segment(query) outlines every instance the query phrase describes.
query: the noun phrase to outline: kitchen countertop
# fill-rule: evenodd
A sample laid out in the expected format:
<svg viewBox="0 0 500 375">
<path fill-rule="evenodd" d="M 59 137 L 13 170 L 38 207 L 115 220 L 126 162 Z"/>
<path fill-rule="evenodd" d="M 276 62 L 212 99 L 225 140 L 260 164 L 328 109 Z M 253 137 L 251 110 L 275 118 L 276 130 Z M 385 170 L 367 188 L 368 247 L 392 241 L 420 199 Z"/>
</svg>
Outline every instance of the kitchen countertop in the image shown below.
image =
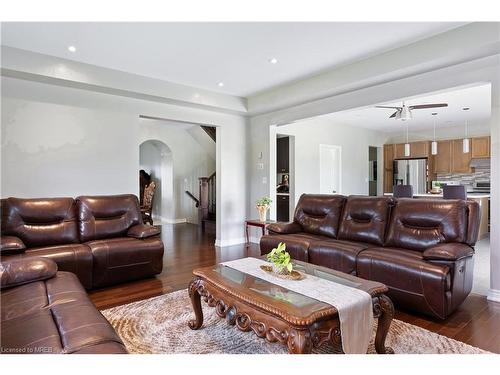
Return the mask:
<svg viewBox="0 0 500 375">
<path fill-rule="evenodd" d="M 486 193 L 467 193 L 467 198 L 476 199 L 486 198 L 490 198 L 490 194 Z M 432 194 L 429 193 L 425 194 L 414 194 L 414 197 L 432 197 L 441 198 L 444 196 L 441 194 Z M 391 196 L 394 194 L 390 193 L 384 193 L 385 196 Z"/>
<path fill-rule="evenodd" d="M 276 193 L 277 196 L 289 196 L 289 193 Z"/>
</svg>

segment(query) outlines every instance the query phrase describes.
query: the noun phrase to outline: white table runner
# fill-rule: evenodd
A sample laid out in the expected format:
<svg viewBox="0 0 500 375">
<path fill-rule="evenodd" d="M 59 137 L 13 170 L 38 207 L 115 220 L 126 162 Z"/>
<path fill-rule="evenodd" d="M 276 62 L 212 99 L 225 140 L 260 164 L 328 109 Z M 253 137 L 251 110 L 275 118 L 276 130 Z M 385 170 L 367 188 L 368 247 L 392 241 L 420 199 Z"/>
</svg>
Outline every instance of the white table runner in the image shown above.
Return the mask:
<svg viewBox="0 0 500 375">
<path fill-rule="evenodd" d="M 224 265 L 242 272 L 267 281 L 271 283 L 329 304 L 333 306 L 338 310 L 343 350 L 345 354 L 366 354 L 372 333 L 373 323 L 373 316 L 372 297 L 367 292 L 341 284 L 311 275 L 307 275 L 303 280 L 288 280 L 275 277 L 264 271 L 259 267 L 262 265 L 269 265 L 270 263 L 260 259 L 250 257 L 222 263 Z"/>
</svg>

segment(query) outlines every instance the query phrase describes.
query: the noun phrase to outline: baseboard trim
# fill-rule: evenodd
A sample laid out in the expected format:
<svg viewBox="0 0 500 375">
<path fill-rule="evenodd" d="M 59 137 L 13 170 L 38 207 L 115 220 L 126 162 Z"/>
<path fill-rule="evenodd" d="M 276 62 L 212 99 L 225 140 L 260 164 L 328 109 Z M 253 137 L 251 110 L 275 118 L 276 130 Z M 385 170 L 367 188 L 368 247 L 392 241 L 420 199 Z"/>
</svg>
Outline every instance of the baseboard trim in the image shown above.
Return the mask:
<svg viewBox="0 0 500 375">
<path fill-rule="evenodd" d="M 154 215 L 153 220 L 157 220 L 161 222 L 163 224 L 173 224 L 186 223 L 188 222 L 186 218 L 174 219 L 168 219 L 163 217 L 155 216 Z"/>
<path fill-rule="evenodd" d="M 237 245 L 246 243 L 246 239 L 244 236 L 243 238 L 239 238 L 233 239 L 224 240 L 216 239 L 215 244 L 215 246 L 220 247 L 225 247 Z"/>
<path fill-rule="evenodd" d="M 487 295 L 487 300 L 496 302 L 500 302 L 500 290 L 490 289 L 489 288 Z"/>
</svg>

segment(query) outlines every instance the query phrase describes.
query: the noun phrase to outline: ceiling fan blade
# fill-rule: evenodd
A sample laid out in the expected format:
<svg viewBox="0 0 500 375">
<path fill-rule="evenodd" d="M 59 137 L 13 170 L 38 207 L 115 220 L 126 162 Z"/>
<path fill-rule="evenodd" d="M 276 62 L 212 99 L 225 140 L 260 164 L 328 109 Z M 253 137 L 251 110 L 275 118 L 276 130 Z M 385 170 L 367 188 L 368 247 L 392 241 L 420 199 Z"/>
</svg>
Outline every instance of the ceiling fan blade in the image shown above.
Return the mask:
<svg viewBox="0 0 500 375">
<path fill-rule="evenodd" d="M 395 118 L 396 116 L 399 112 L 399 110 L 395 112 L 388 118 Z"/>
<path fill-rule="evenodd" d="M 431 104 L 415 105 L 408 107 L 411 109 L 422 109 L 433 108 L 446 107 L 449 105 L 445 103 L 439 103 L 437 104 Z"/>
<path fill-rule="evenodd" d="M 375 108 L 380 108 L 395 109 L 400 110 L 402 107 L 385 106 L 384 106 L 375 106 Z"/>
</svg>

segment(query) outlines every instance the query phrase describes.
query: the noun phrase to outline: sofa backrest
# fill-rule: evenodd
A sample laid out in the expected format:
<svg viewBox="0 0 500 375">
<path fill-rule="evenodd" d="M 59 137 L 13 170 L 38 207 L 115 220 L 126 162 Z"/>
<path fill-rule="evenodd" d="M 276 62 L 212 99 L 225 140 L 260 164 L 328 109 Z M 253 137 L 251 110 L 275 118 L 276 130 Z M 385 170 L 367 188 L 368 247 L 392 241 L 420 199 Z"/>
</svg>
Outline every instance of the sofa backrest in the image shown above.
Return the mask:
<svg viewBox="0 0 500 375">
<path fill-rule="evenodd" d="M 390 210 L 393 203 L 393 198 L 387 197 L 349 196 L 345 203 L 339 229 L 338 239 L 371 243 L 379 245 L 383 245 L 385 237 L 386 230 L 390 215 Z"/>
<path fill-rule="evenodd" d="M 302 226 L 304 232 L 336 238 L 337 236 L 339 222 L 346 197 L 341 195 L 309 194 L 302 194 L 300 198 L 295 211 L 294 220 Z"/>
<path fill-rule="evenodd" d="M 465 201 L 461 200 L 427 199 L 398 199 L 392 210 L 388 233 L 386 239 L 385 246 L 394 247 L 399 247 L 419 251 L 423 251 L 429 247 L 440 243 L 451 242 L 464 242 L 466 238 L 467 222 L 466 214 L 467 210 Z"/>
<path fill-rule="evenodd" d="M 140 210 L 138 200 L 135 195 L 127 194 L 129 195 L 99 196 L 81 196 L 76 198 L 78 210 L 80 240 L 84 242 L 101 239 L 125 236 L 129 228 L 134 225 L 142 223 Z"/>
<path fill-rule="evenodd" d="M 76 205 L 72 198 L 36 198 L 32 199 L 14 198 L 7 198 L 2 205 L 2 234 L 15 236 L 20 238 L 27 247 L 33 247 L 75 243 L 79 242 Z"/>
</svg>

